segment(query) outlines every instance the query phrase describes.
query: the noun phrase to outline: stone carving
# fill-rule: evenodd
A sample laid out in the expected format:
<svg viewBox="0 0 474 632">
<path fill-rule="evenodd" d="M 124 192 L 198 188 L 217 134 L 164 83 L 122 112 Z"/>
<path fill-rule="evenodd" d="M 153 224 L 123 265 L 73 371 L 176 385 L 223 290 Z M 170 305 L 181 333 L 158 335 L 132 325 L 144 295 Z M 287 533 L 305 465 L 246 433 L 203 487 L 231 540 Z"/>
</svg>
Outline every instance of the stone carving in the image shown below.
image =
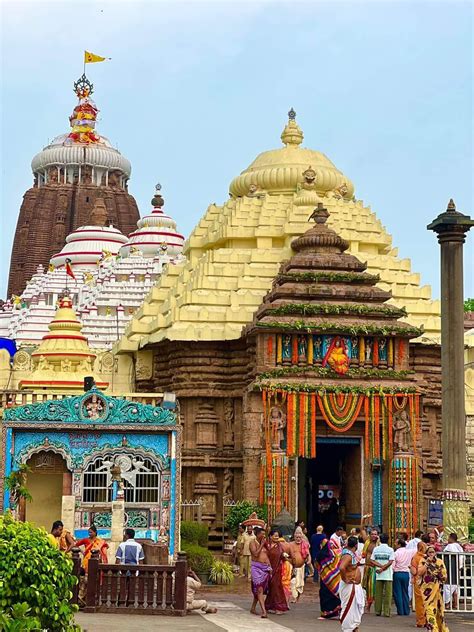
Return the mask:
<svg viewBox="0 0 474 632">
<path fill-rule="evenodd" d="M 365 341 L 365 363 L 367 364 L 371 364 L 372 360 L 372 355 L 373 343 L 371 338 L 366 338 Z"/>
<path fill-rule="evenodd" d="M 165 478 L 163 479 L 162 488 L 162 498 L 165 499 L 169 499 L 170 497 L 170 482 L 169 478 Z"/>
<path fill-rule="evenodd" d="M 146 510 L 129 509 L 125 512 L 124 521 L 124 526 L 132 528 L 148 528 L 148 511 Z"/>
<path fill-rule="evenodd" d="M 316 178 L 316 171 L 310 166 L 303 172 L 304 182 L 300 187 L 307 190 L 311 190 L 315 188 Z"/>
<path fill-rule="evenodd" d="M 106 404 L 103 417 L 99 418 L 101 422 L 114 423 L 118 422 L 125 423 L 139 423 L 175 426 L 177 422 L 175 412 L 171 410 L 118 398 L 109 397 L 101 394 L 99 390 L 94 387 L 84 395 L 65 398 L 61 400 L 50 400 L 40 403 L 16 407 L 6 410 L 4 414 L 4 419 L 9 421 L 42 422 L 49 421 L 67 423 L 75 423 L 80 422 L 84 423 L 96 421 L 84 413 L 83 407 L 84 401 L 89 399 L 94 394 L 100 394 L 102 401 Z"/>
<path fill-rule="evenodd" d="M 379 341 L 379 350 L 378 348 L 379 361 L 382 365 L 387 363 L 387 355 L 388 351 L 387 346 L 387 339 L 382 337 Z"/>
<path fill-rule="evenodd" d="M 229 447 L 233 447 L 234 443 L 234 404 L 232 399 L 225 399 L 224 402 L 224 446 Z"/>
<path fill-rule="evenodd" d="M 233 484 L 234 474 L 230 468 L 225 468 L 223 476 L 223 497 L 227 497 L 232 498 L 233 496 Z"/>
<path fill-rule="evenodd" d="M 138 351 L 136 357 L 136 378 L 140 380 L 147 379 L 151 379 L 153 371 L 153 355 L 151 351 Z"/>
<path fill-rule="evenodd" d="M 102 397 L 98 396 L 97 393 L 93 393 L 90 397 L 84 400 L 83 405 L 83 410 L 86 417 L 92 420 L 97 420 L 103 417 L 106 413 L 106 408 L 105 403 Z"/>
<path fill-rule="evenodd" d="M 259 198 L 264 197 L 265 193 L 265 191 L 259 186 L 255 184 L 250 184 L 248 190 L 247 197 L 254 197 Z"/>
<path fill-rule="evenodd" d="M 298 337 L 298 364 L 306 364 L 307 358 L 307 339 L 306 335 L 302 334 L 301 333 Z"/>
<path fill-rule="evenodd" d="M 92 523 L 98 528 L 111 528 L 112 524 L 112 514 L 109 512 L 99 512 L 92 514 Z"/>
<path fill-rule="evenodd" d="M 31 366 L 31 358 L 30 354 L 23 350 L 19 350 L 14 356 L 14 369 L 21 371 L 26 371 L 30 370 Z"/>
<path fill-rule="evenodd" d="M 456 532 L 460 541 L 468 541 L 469 535 L 469 531 L 468 526 L 470 517 L 470 506 L 468 501 L 456 500 L 444 500 L 443 505 L 443 522 L 447 532 Z"/>
<path fill-rule="evenodd" d="M 277 451 L 281 451 L 282 449 L 281 444 L 284 439 L 284 429 L 286 425 L 286 416 L 282 409 L 278 406 L 273 406 L 270 411 L 271 440 L 272 450 Z"/>
<path fill-rule="evenodd" d="M 329 195 L 329 197 L 332 197 L 336 199 L 343 199 L 347 194 L 349 189 L 348 188 L 345 182 L 343 182 L 340 186 L 335 188 Z"/>
<path fill-rule="evenodd" d="M 159 527 L 159 532 L 157 540 L 158 543 L 163 545 L 167 545 L 169 540 L 168 531 L 163 525 Z"/>
<path fill-rule="evenodd" d="M 282 360 L 283 364 L 290 364 L 292 356 L 292 338 L 290 334 L 284 334 L 282 340 Z"/>
<path fill-rule="evenodd" d="M 71 372 L 72 370 L 72 363 L 70 359 L 68 358 L 64 358 L 66 359 L 61 360 L 61 371 L 64 372 Z"/>
<path fill-rule="evenodd" d="M 216 477 L 213 471 L 202 471 L 197 474 L 196 481 L 194 487 L 194 497 L 202 499 L 202 516 L 203 520 L 210 521 L 214 520 L 216 516 L 217 499 L 218 491 Z"/>
<path fill-rule="evenodd" d="M 213 448 L 217 447 L 217 431 L 219 424 L 219 420 L 215 412 L 213 404 L 210 401 L 204 400 L 200 405 L 195 418 L 196 440 L 197 447 L 208 448 Z"/>
<path fill-rule="evenodd" d="M 407 412 L 405 409 L 398 412 L 393 415 L 394 445 L 394 452 L 411 452 L 412 444 L 412 436 L 410 420 Z"/>
</svg>

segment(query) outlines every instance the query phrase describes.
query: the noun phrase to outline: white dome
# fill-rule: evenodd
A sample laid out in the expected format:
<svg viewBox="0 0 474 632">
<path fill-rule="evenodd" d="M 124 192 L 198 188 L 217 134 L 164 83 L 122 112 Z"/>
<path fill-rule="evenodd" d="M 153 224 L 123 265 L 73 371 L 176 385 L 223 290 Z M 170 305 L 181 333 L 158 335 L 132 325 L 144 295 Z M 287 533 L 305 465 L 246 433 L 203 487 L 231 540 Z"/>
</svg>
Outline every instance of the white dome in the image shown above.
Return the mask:
<svg viewBox="0 0 474 632">
<path fill-rule="evenodd" d="M 41 171 L 53 166 L 76 165 L 88 165 L 109 170 L 118 170 L 130 178 L 131 170 L 131 164 L 119 151 L 111 146 L 110 141 L 106 138 L 101 136 L 99 143 L 84 144 L 84 143 L 71 142 L 68 138 L 68 134 L 63 134 L 55 138 L 50 145 L 46 147 L 34 157 L 31 164 L 33 172 Z"/>
<path fill-rule="evenodd" d="M 154 257 L 161 254 L 165 254 L 171 257 L 174 257 L 182 253 L 185 240 L 184 236 L 177 232 L 177 226 L 175 221 L 169 216 L 164 214 L 161 208 L 155 206 L 152 213 L 140 219 L 137 223 L 138 229 L 130 234 L 127 242 L 120 250 L 121 256 L 125 257 L 130 254 L 130 248 L 134 247 L 140 250 L 145 257 Z"/>
<path fill-rule="evenodd" d="M 65 265 L 66 259 L 71 259 L 71 265 L 79 266 L 79 269 L 95 266 L 102 253 L 106 251 L 115 256 L 119 253 L 120 248 L 127 242 L 127 237 L 118 230 L 112 226 L 105 227 L 97 226 L 81 226 L 71 233 L 66 239 L 66 243 L 60 253 L 53 255 L 50 261 L 54 267 L 59 267 Z"/>
</svg>

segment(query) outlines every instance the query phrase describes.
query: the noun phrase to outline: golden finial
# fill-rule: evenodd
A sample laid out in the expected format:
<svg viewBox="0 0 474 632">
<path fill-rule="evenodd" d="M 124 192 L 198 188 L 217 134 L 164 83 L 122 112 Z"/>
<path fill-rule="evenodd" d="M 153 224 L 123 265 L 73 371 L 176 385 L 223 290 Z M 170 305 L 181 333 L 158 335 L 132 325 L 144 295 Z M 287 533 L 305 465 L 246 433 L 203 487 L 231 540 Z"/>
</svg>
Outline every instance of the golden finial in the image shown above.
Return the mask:
<svg viewBox="0 0 474 632">
<path fill-rule="evenodd" d="M 451 198 L 447 206 L 447 212 L 452 212 L 456 211 L 456 207 L 453 199 Z"/>
<path fill-rule="evenodd" d="M 281 135 L 281 139 L 283 143 L 287 146 L 293 146 L 298 147 L 302 142 L 304 137 L 302 131 L 296 122 L 296 113 L 292 107 L 288 113 L 288 122 L 283 131 Z"/>
</svg>

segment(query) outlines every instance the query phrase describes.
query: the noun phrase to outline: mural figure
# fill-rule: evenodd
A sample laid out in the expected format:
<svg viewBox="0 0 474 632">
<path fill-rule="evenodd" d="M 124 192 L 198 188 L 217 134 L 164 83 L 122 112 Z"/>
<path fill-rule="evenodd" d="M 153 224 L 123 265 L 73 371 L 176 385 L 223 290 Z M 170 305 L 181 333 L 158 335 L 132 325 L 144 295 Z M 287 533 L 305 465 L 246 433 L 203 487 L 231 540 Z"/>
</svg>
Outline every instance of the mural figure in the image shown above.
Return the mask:
<svg viewBox="0 0 474 632">
<path fill-rule="evenodd" d="M 105 408 L 103 400 L 95 393 L 88 398 L 84 401 L 83 405 L 83 409 L 86 417 L 93 420 L 97 420 L 101 418 L 105 415 Z"/>
<path fill-rule="evenodd" d="M 379 341 L 379 361 L 382 363 L 387 363 L 387 339 L 382 337 Z"/>
<path fill-rule="evenodd" d="M 313 348 L 314 350 L 313 355 L 316 362 L 321 362 L 323 358 L 323 344 L 321 336 L 313 336 Z"/>
<path fill-rule="evenodd" d="M 233 482 L 234 476 L 232 470 L 229 468 L 225 468 L 223 478 L 223 496 L 226 497 L 232 498 L 233 494 Z"/>
<path fill-rule="evenodd" d="M 412 441 L 411 426 L 409 417 L 407 412 L 405 409 L 398 412 L 393 415 L 394 445 L 394 452 L 411 452 Z"/>
<path fill-rule="evenodd" d="M 157 540 L 158 543 L 163 545 L 167 545 L 169 540 L 168 535 L 168 531 L 166 527 L 162 525 L 161 525 L 159 529 L 159 532 Z"/>
<path fill-rule="evenodd" d="M 162 510 L 162 525 L 167 528 L 169 524 L 169 508 L 168 506 L 164 506 Z"/>
<path fill-rule="evenodd" d="M 272 450 L 277 451 L 281 451 L 282 449 L 281 444 L 284 439 L 284 429 L 286 425 L 286 417 L 281 408 L 277 406 L 272 406 L 270 413 L 271 439 Z"/>
<path fill-rule="evenodd" d="M 367 364 L 371 364 L 372 360 L 373 342 L 371 338 L 366 338 L 365 341 L 365 363 Z"/>
<path fill-rule="evenodd" d="M 328 364 L 335 372 L 342 375 L 346 373 L 349 368 L 350 361 L 346 349 L 344 341 L 340 336 L 336 336 L 332 341 L 324 357 L 322 364 L 323 367 Z"/>
<path fill-rule="evenodd" d="M 358 360 L 359 354 L 359 340 L 357 336 L 353 336 L 351 340 L 352 345 L 351 352 L 351 360 L 356 361 L 354 360 Z"/>
<path fill-rule="evenodd" d="M 301 364 L 305 364 L 307 360 L 307 340 L 305 335 L 302 334 L 298 336 L 298 363 Z"/>
<path fill-rule="evenodd" d="M 284 334 L 282 341 L 282 359 L 283 363 L 291 363 L 292 353 L 292 337 L 288 334 Z"/>
<path fill-rule="evenodd" d="M 162 488 L 162 495 L 163 499 L 169 499 L 170 495 L 170 482 L 168 478 L 163 479 Z"/>
</svg>

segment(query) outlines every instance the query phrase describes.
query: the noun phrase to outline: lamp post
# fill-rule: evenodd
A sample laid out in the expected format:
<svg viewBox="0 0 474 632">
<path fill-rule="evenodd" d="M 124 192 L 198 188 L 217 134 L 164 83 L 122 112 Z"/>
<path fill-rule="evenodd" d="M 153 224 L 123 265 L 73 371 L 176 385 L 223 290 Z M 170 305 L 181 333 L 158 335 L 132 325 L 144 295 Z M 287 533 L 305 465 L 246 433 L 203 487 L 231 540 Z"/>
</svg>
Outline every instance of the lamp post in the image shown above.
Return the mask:
<svg viewBox="0 0 474 632">
<path fill-rule="evenodd" d="M 474 224 L 474 220 L 456 210 L 455 204 L 451 198 L 446 211 L 430 223 L 427 228 L 437 233 L 441 254 L 441 350 L 442 372 L 442 445 L 443 467 L 442 483 L 443 491 L 443 521 L 446 533 L 457 532 L 459 539 L 468 540 L 469 498 L 467 489 L 465 396 L 464 389 L 464 341 L 463 250 L 466 234 Z"/>
</svg>

